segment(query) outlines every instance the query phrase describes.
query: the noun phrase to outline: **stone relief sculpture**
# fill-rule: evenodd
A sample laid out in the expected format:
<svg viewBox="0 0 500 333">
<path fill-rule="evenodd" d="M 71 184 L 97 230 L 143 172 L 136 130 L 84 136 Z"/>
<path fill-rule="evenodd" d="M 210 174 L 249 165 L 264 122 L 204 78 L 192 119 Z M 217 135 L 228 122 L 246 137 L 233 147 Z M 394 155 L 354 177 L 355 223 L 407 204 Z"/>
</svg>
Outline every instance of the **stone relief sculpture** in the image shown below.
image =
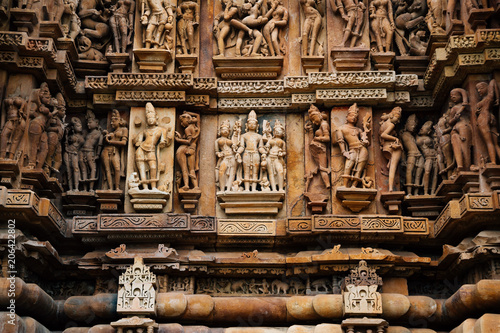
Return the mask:
<svg viewBox="0 0 500 333">
<path fill-rule="evenodd" d="M 105 8 L 102 2 L 97 0 L 80 0 L 80 8 L 78 15 L 81 21 L 82 34 L 87 37 L 98 41 L 107 36 L 108 36 L 110 28 L 108 24 L 111 12 L 108 8 Z"/>
<path fill-rule="evenodd" d="M 119 276 L 119 285 L 117 301 L 117 312 L 121 314 L 152 315 L 156 313 L 156 294 L 157 284 L 156 275 L 150 272 L 150 268 L 144 264 L 142 257 L 134 257 L 134 264 L 128 267 L 124 273 Z"/>
<path fill-rule="evenodd" d="M 288 18 L 289 14 L 287 9 L 283 5 L 283 0 L 274 0 L 272 4 L 276 3 L 276 6 L 272 13 L 272 17 L 266 24 L 263 29 L 263 34 L 269 50 L 271 56 L 279 56 L 287 53 L 286 52 L 285 39 L 286 27 L 288 23 Z"/>
<path fill-rule="evenodd" d="M 344 313 L 352 315 L 365 315 L 382 314 L 382 299 L 381 294 L 377 291 L 378 287 L 382 285 L 382 280 L 376 273 L 375 269 L 369 268 L 367 265 L 366 261 L 362 260 L 356 268 L 352 270 L 349 276 L 345 278 L 342 291 L 344 302 Z"/>
<path fill-rule="evenodd" d="M 112 15 L 109 20 L 110 27 L 113 33 L 114 47 L 115 52 L 120 53 L 125 53 L 128 46 L 132 44 L 132 35 L 134 28 L 135 1 L 131 0 L 118 0 L 111 8 Z"/>
<path fill-rule="evenodd" d="M 128 132 L 127 123 L 120 115 L 119 110 L 112 110 L 111 123 L 112 132 L 103 131 L 104 145 L 101 156 L 101 160 L 104 168 L 104 174 L 109 190 L 113 190 L 120 191 L 120 178 L 125 176 L 125 149 L 128 139 Z"/>
<path fill-rule="evenodd" d="M 488 156 L 488 161 L 493 164 L 497 164 L 497 157 L 500 157 L 500 147 L 498 143 L 498 132 L 496 119 L 493 113 L 496 105 L 498 109 L 498 106 L 500 99 L 500 93 L 496 80 L 491 80 L 489 83 L 483 82 L 476 83 L 476 87 L 480 100 L 476 105 L 476 111 L 478 130 L 480 136 L 486 145 Z"/>
<path fill-rule="evenodd" d="M 171 30 L 173 29 L 174 11 L 174 7 L 166 0 L 146 0 L 141 2 L 141 6 L 140 10 L 141 14 L 141 23 L 143 27 L 143 35 L 142 37 L 144 48 L 149 49 L 164 49 L 171 50 L 173 46 L 173 39 L 170 35 Z"/>
<path fill-rule="evenodd" d="M 403 149 L 402 145 L 397 135 L 396 126 L 399 122 L 401 118 L 401 113 L 402 111 L 400 107 L 396 107 L 388 114 L 383 114 L 381 118 L 379 133 L 379 138 L 383 155 L 388 161 L 389 178 L 388 187 L 389 192 L 393 192 L 396 172 L 399 166 L 399 162 L 401 158 Z"/>
<path fill-rule="evenodd" d="M 69 192 L 78 192 L 81 178 L 80 160 L 81 154 L 81 149 L 85 141 L 83 133 L 83 126 L 81 120 L 76 117 L 72 117 L 69 124 L 65 147 L 64 160 L 66 166 L 67 176 L 67 181 Z"/>
<path fill-rule="evenodd" d="M 158 167 L 161 163 L 161 149 L 171 145 L 171 139 L 166 128 L 159 125 L 158 117 L 154 107 L 149 101 L 146 105 L 145 110 L 147 129 L 139 133 L 132 141 L 136 148 L 135 155 L 135 161 L 143 191 L 166 192 L 165 188 L 158 189 L 157 187 L 160 172 L 164 172 Z"/>
<path fill-rule="evenodd" d="M 28 130 L 28 135 L 30 147 L 28 157 L 28 168 L 33 169 L 38 169 L 42 168 L 48 153 L 48 149 L 47 134 L 46 130 L 50 119 L 58 114 L 58 109 L 54 110 L 54 105 L 55 101 L 52 97 L 47 83 L 45 82 L 41 84 L 39 89 L 33 89 L 31 96 L 31 105 L 28 106 L 30 119 Z"/>
<path fill-rule="evenodd" d="M 472 130 L 469 117 L 468 100 L 467 92 L 463 89 L 457 88 L 450 91 L 449 125 L 452 127 L 451 134 L 451 144 L 456 163 L 457 172 L 466 171 L 470 169 L 472 162 L 471 154 L 472 136 Z"/>
<path fill-rule="evenodd" d="M 179 117 L 181 126 L 184 128 L 184 133 L 175 132 L 175 141 L 180 145 L 177 149 L 175 156 L 178 163 L 181 169 L 182 188 L 179 184 L 179 189 L 186 191 L 190 189 L 199 190 L 197 172 L 199 168 L 198 147 L 198 143 L 200 136 L 200 116 L 195 113 L 184 111 L 182 115 Z"/>
<path fill-rule="evenodd" d="M 412 114 L 407 119 L 404 130 L 401 134 L 401 138 L 405 150 L 406 160 L 406 185 L 408 195 L 418 195 L 419 188 L 421 188 L 421 179 L 424 168 L 425 160 L 416 143 L 415 134 L 418 123 L 416 115 Z"/>
<path fill-rule="evenodd" d="M 305 188 L 307 192 L 312 178 L 319 173 L 326 189 L 331 188 L 330 176 L 331 170 L 328 164 L 327 147 L 331 140 L 330 135 L 330 126 L 327 120 L 328 118 L 326 113 L 322 113 L 316 106 L 311 104 L 308 113 L 310 122 L 306 123 L 305 127 L 307 134 L 310 138 L 309 150 L 317 166 L 310 173 L 306 175 L 306 183 Z"/>
<path fill-rule="evenodd" d="M 323 14 L 322 0 L 300 0 L 300 2 L 304 18 L 301 35 L 302 51 L 302 56 L 318 56 L 316 44 L 318 43 L 318 36 L 321 29 L 323 25 Z"/>
<path fill-rule="evenodd" d="M 431 34 L 444 34 L 446 27 L 446 16 L 445 14 L 447 5 L 445 1 L 441 0 L 427 0 L 427 4 L 428 10 L 427 14 L 425 18 L 428 28 Z"/>
<path fill-rule="evenodd" d="M 64 37 L 73 40 L 75 40 L 81 30 L 81 21 L 77 13 L 77 9 L 79 5 L 79 0 L 64 0 L 64 9 L 63 14 L 61 20 L 61 24 L 62 30 L 64 34 Z"/>
<path fill-rule="evenodd" d="M 266 156 L 266 151 L 264 145 L 263 139 L 261 134 L 258 134 L 259 125 L 255 111 L 251 110 L 246 123 L 245 133 L 241 135 L 239 146 L 237 152 L 237 159 L 239 154 L 242 158 L 241 166 L 243 173 L 243 179 L 241 179 L 244 185 L 244 191 L 249 192 L 250 190 L 257 191 L 257 187 L 260 182 L 260 169 L 261 155 L 264 159 Z"/>
<path fill-rule="evenodd" d="M 331 6 L 334 11 L 339 13 L 345 22 L 345 26 L 343 32 L 343 38 L 339 45 L 343 47 L 356 47 L 358 42 L 358 38 L 361 39 L 362 32 L 364 25 L 364 14 L 366 10 L 365 4 L 360 0 L 330 0 Z M 350 41 L 349 45 L 346 44 Z"/>
<path fill-rule="evenodd" d="M 57 111 L 56 115 L 50 119 L 46 132 L 47 132 L 48 150 L 47 156 L 45 162 L 44 169 L 47 175 L 51 176 L 53 174 L 59 174 L 63 162 L 62 153 L 62 144 L 61 144 L 65 131 L 64 124 L 64 120 L 66 113 L 66 103 L 62 94 L 57 92 L 56 97 L 55 111 Z"/>
<path fill-rule="evenodd" d="M 416 138 L 416 143 L 423 155 L 424 161 L 424 173 L 422 182 L 423 192 L 424 195 L 434 195 L 437 185 L 438 166 L 437 163 L 437 153 L 435 147 L 435 141 L 431 134 L 433 126 L 433 121 L 426 121 L 422 126 Z"/>
<path fill-rule="evenodd" d="M 215 150 L 217 158 L 216 170 L 216 183 L 218 183 L 219 191 L 230 191 L 235 180 L 236 172 L 236 161 L 235 156 L 237 145 L 233 140 L 229 138 L 231 132 L 231 128 L 229 120 L 225 120 L 220 125 L 218 133 L 218 138 L 215 142 Z"/>
<path fill-rule="evenodd" d="M 413 53 L 421 53 L 417 55 L 425 55 L 425 50 L 419 50 L 418 42 L 416 43 L 416 39 L 417 37 L 419 42 L 422 34 L 425 35 L 425 31 L 421 30 L 427 13 L 427 7 L 426 0 L 414 0 L 410 4 L 403 0 L 398 1 L 396 10 L 394 14 L 395 36 L 395 41 L 401 55 L 409 55 L 412 46 L 410 40 L 408 39 L 413 39 L 413 48 L 417 48 L 418 51 L 413 50 Z"/>
<path fill-rule="evenodd" d="M 343 184 L 345 188 L 350 187 L 356 188 L 359 184 L 366 188 L 369 180 L 365 178 L 365 169 L 368 157 L 369 134 L 371 131 L 371 117 L 368 113 L 363 120 L 363 129 L 357 127 L 359 108 L 355 102 L 348 110 L 345 124 L 336 130 L 336 140 L 345 159 L 344 174 L 342 176 L 344 180 Z"/>
<path fill-rule="evenodd" d="M 193 55 L 197 54 L 196 35 L 196 30 L 199 25 L 200 21 L 200 9 L 198 3 L 195 1 L 188 0 L 184 0 L 177 6 L 177 26 L 178 44 L 180 44 L 180 53 L 185 55 L 189 54 Z"/>
<path fill-rule="evenodd" d="M 437 160 L 439 168 L 439 174 L 445 179 L 450 179 L 453 173 L 453 169 L 455 166 L 455 162 L 451 136 L 452 127 L 449 122 L 450 114 L 450 110 L 447 110 L 440 118 L 434 128 L 436 133 L 437 141 Z M 450 106 L 454 105 L 450 102 Z"/>
<path fill-rule="evenodd" d="M 390 0 L 371 0 L 369 4 L 370 30 L 371 29 L 373 36 L 371 40 L 376 42 L 376 50 L 379 52 L 388 52 L 392 51 L 393 38 L 395 30 L 395 21 L 394 23 L 392 4 Z"/>
<path fill-rule="evenodd" d="M 217 55 L 224 57 L 225 55 L 226 43 L 226 39 L 230 33 L 233 28 L 231 24 L 234 22 L 237 22 L 238 12 L 238 8 L 234 5 L 232 0 L 221 0 L 222 8 L 222 12 L 217 15 L 214 19 L 213 30 L 214 35 L 217 41 L 218 50 Z"/>
<path fill-rule="evenodd" d="M 27 102 L 20 96 L 14 96 L 3 99 L 6 110 L 6 121 L 1 131 L 0 136 L 1 143 L 0 144 L 0 159 L 5 159 L 14 160 L 18 148 L 26 128 L 27 108 Z"/>
<path fill-rule="evenodd" d="M 81 149 L 80 158 L 81 172 L 82 176 L 81 181 L 84 185 L 84 190 L 93 193 L 95 188 L 95 184 L 97 180 L 97 160 L 101 153 L 103 139 L 102 130 L 99 125 L 99 121 L 96 119 L 94 114 L 89 110 L 86 115 L 87 125 L 89 131 L 86 135 L 85 140 Z"/>
<path fill-rule="evenodd" d="M 120 190 L 120 178 L 125 176 L 125 149 L 128 139 L 128 132 L 127 123 L 120 115 L 119 110 L 112 110 L 111 123 L 112 132 L 103 131 L 104 145 L 101 156 L 101 160 L 104 168 L 104 174 L 109 190 Z"/>
<path fill-rule="evenodd" d="M 271 191 L 284 191 L 284 188 L 286 176 L 286 167 L 284 159 L 286 155 L 286 145 L 284 140 L 285 132 L 285 128 L 278 119 L 277 121 L 276 119 L 273 131 L 273 137 L 267 142 L 265 147 L 267 152 L 265 155 L 267 156 L 265 163 L 261 163 L 263 167 L 267 167 L 267 175 L 269 179 L 270 187 Z"/>
</svg>

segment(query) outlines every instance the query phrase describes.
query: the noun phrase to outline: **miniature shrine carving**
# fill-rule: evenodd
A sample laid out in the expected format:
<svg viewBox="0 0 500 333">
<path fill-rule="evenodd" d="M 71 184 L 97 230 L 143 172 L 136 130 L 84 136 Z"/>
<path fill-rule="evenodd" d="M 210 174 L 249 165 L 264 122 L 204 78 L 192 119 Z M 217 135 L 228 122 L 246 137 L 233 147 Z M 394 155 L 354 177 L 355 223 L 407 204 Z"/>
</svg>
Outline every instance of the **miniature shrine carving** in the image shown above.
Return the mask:
<svg viewBox="0 0 500 333">
<path fill-rule="evenodd" d="M 343 285 L 344 314 L 349 315 L 357 315 L 374 316 L 372 315 L 382 314 L 382 299 L 381 294 L 377 291 L 378 287 L 382 285 L 382 280 L 376 273 L 375 269 L 369 268 L 365 260 L 359 262 L 358 267 L 352 270 L 349 276 L 345 278 Z"/>
</svg>

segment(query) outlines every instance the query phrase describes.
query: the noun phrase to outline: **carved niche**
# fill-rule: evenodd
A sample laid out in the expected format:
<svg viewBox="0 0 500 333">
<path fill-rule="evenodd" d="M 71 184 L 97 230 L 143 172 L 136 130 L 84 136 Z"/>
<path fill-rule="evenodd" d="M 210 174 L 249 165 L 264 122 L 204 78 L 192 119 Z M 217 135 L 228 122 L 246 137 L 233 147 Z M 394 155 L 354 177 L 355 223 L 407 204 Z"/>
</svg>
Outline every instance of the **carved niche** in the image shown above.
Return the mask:
<svg viewBox="0 0 500 333">
<path fill-rule="evenodd" d="M 359 315 L 370 316 L 382 314 L 382 299 L 381 294 L 377 291 L 378 287 L 382 285 L 382 280 L 376 273 L 375 269 L 369 268 L 367 265 L 366 261 L 362 260 L 356 268 L 352 270 L 349 276 L 345 278 L 342 294 L 343 294 L 344 306 L 344 315 Z"/>
<path fill-rule="evenodd" d="M 260 135 L 259 124 L 256 113 L 252 110 L 247 117 L 244 134 L 242 131 L 242 120 L 237 118 L 230 132 L 230 119 L 222 120 L 219 131 L 219 137 L 216 141 L 215 148 L 218 159 L 216 166 L 216 179 L 219 189 L 217 196 L 221 202 L 221 206 L 227 214 L 276 214 L 281 207 L 285 194 L 286 166 L 285 162 L 286 150 L 284 124 L 278 119 L 274 119 L 274 127 L 269 120 L 264 119 L 262 123 L 263 129 Z"/>
</svg>

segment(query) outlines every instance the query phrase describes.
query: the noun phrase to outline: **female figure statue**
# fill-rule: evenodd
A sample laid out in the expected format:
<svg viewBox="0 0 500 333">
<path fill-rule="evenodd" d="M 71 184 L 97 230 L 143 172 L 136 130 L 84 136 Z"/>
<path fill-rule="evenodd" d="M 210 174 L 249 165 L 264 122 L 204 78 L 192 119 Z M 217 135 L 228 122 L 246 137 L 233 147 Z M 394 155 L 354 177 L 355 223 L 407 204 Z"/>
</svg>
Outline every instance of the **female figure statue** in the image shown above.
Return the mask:
<svg viewBox="0 0 500 333">
<path fill-rule="evenodd" d="M 243 170 L 243 179 L 244 187 L 246 192 L 250 191 L 250 187 L 253 191 L 257 191 L 257 186 L 259 182 L 259 176 L 261 157 L 262 154 L 262 159 L 266 159 L 266 153 L 262 139 L 262 135 L 258 134 L 258 120 L 255 111 L 251 110 L 246 123 L 246 132 L 241 136 L 240 145 L 237 151 L 239 154 L 243 154 L 242 158 Z"/>
<path fill-rule="evenodd" d="M 424 159 L 416 143 L 414 136 L 418 122 L 416 115 L 412 113 L 408 118 L 403 131 L 401 134 L 401 139 L 406 152 L 406 179 L 407 195 L 418 195 L 418 191 L 421 186 L 420 182 L 424 166 Z"/>
<path fill-rule="evenodd" d="M 273 138 L 268 141 L 266 145 L 268 149 L 267 164 L 267 171 L 270 183 L 271 191 L 284 191 L 284 183 L 286 172 L 284 157 L 286 154 L 286 148 L 285 141 L 283 140 L 285 133 L 285 128 L 278 119 L 275 122 L 273 133 Z"/>
<path fill-rule="evenodd" d="M 444 177 L 450 179 L 453 172 L 452 168 L 454 167 L 455 163 L 454 156 L 451 139 L 451 135 L 452 127 L 449 122 L 450 110 L 447 110 L 440 118 L 434 128 L 435 130 L 437 141 L 437 147 L 438 153 L 437 158 L 440 171 L 438 172 Z"/>
<path fill-rule="evenodd" d="M 368 135 L 371 131 L 370 124 L 370 118 L 365 118 L 363 121 L 363 129 L 359 128 L 356 125 L 358 120 L 359 108 L 355 102 L 348 110 L 345 124 L 340 127 L 336 132 L 338 142 L 342 153 L 346 159 L 343 178 L 344 178 L 344 187 L 348 187 L 350 181 L 352 180 L 351 187 L 357 187 L 358 183 L 363 183 L 365 167 L 368 160 L 368 149 L 366 148 L 369 144 Z"/>
<path fill-rule="evenodd" d="M 62 94 L 60 92 L 56 94 L 56 99 L 57 103 L 54 106 L 57 111 L 56 116 L 52 117 L 49 122 L 46 130 L 47 134 L 48 148 L 47 156 L 45 162 L 44 169 L 47 175 L 51 175 L 52 172 L 59 173 L 63 162 L 62 153 L 62 145 L 61 141 L 64 135 L 64 123 L 63 123 L 66 113 L 66 103 Z"/>
<path fill-rule="evenodd" d="M 272 19 L 266 24 L 263 29 L 263 34 L 268 46 L 271 56 L 279 56 L 285 54 L 284 37 L 285 28 L 288 22 L 288 11 L 283 5 L 283 0 L 272 0 L 278 4 L 272 13 Z"/>
<path fill-rule="evenodd" d="M 377 48 L 379 52 L 390 52 L 392 49 L 392 44 L 395 27 L 393 16 L 392 4 L 390 0 L 372 0 L 369 5 L 370 21 L 370 27 L 375 37 Z"/>
<path fill-rule="evenodd" d="M 458 172 L 463 171 L 469 171 L 471 164 L 472 129 L 468 115 L 468 99 L 467 92 L 463 89 L 458 88 L 452 90 L 450 93 L 450 100 L 449 123 L 452 127 L 451 136 L 451 142 Z"/>
<path fill-rule="evenodd" d="M 112 8 L 112 15 L 110 19 L 110 24 L 114 37 L 114 43 L 115 49 L 117 53 L 126 53 L 126 47 L 132 43 L 132 33 L 134 29 L 133 24 L 134 24 L 135 0 L 119 0 Z"/>
<path fill-rule="evenodd" d="M 97 180 L 97 165 L 96 161 L 101 152 L 103 135 L 99 123 L 94 114 L 90 111 L 88 111 L 86 116 L 87 120 L 87 125 L 89 132 L 86 136 L 85 141 L 81 149 L 81 159 L 82 181 L 84 181 L 84 189 L 92 191 L 94 190 L 94 185 Z"/>
<path fill-rule="evenodd" d="M 196 54 L 196 45 L 195 30 L 198 26 L 200 21 L 200 13 L 199 6 L 196 1 L 184 0 L 178 5 L 177 10 L 177 31 L 183 55 L 192 54 L 192 55 Z"/>
<path fill-rule="evenodd" d="M 197 145 L 200 134 L 200 119 L 199 115 L 191 112 L 184 111 L 184 112 L 180 117 L 180 121 L 181 125 L 184 129 L 184 135 L 181 135 L 178 131 L 175 132 L 175 141 L 181 144 L 176 151 L 176 159 L 181 169 L 183 184 L 182 190 L 187 191 L 190 187 L 190 178 L 194 189 L 198 190 L 198 181 L 196 172 L 199 170 L 198 164 Z"/>
<path fill-rule="evenodd" d="M 220 192 L 221 191 L 230 191 L 232 187 L 232 184 L 235 178 L 236 170 L 236 164 L 234 147 L 233 142 L 229 137 L 230 133 L 230 124 L 229 120 L 225 120 L 220 125 L 218 133 L 218 138 L 215 142 L 215 151 L 218 158 L 216 166 L 216 182 L 218 182 Z"/>
<path fill-rule="evenodd" d="M 481 99 L 476 105 L 477 124 L 478 126 L 479 132 L 486 145 L 488 153 L 489 160 L 492 164 L 496 164 L 496 160 L 497 156 L 500 157 L 500 148 L 498 144 L 498 132 L 496 128 L 497 123 L 495 117 L 492 112 L 494 106 L 498 106 L 499 102 L 500 94 L 498 86 L 495 80 L 491 80 L 489 84 L 485 82 L 480 82 L 475 86 Z"/>
<path fill-rule="evenodd" d="M 307 192 L 312 178 L 319 172 L 324 184 L 327 189 L 331 187 L 330 178 L 331 169 L 328 165 L 327 146 L 330 142 L 330 127 L 326 113 L 321 113 L 319 109 L 315 105 L 311 104 L 308 113 L 310 122 L 306 123 L 305 128 L 310 138 L 309 149 L 314 161 L 316 164 L 316 168 L 306 175 L 306 190 Z"/>
<path fill-rule="evenodd" d="M 213 33 L 217 40 L 218 50 L 218 55 L 224 56 L 226 46 L 225 41 L 227 37 L 231 31 L 233 22 L 242 23 L 236 20 L 239 10 L 233 3 L 233 0 L 221 0 L 223 11 L 216 16 L 214 20 L 214 24 Z M 251 37 L 252 30 L 248 28 L 247 32 L 248 32 Z"/>
<path fill-rule="evenodd" d="M 25 100 L 19 96 L 14 97 L 5 98 L 4 102 L 6 109 L 6 121 L 0 135 L 0 159 L 14 159 L 16 152 L 25 130 L 26 126 L 26 122 L 27 112 L 26 108 L 27 104 Z"/>
<path fill-rule="evenodd" d="M 103 149 L 101 157 L 109 190 L 120 190 L 120 177 L 125 175 L 125 161 L 124 150 L 127 144 L 128 138 L 127 122 L 120 115 L 118 110 L 114 109 L 112 112 L 111 121 L 112 132 L 104 131 L 104 135 L 105 145 Z"/>
<path fill-rule="evenodd" d="M 302 31 L 301 39 L 302 43 L 302 56 L 315 56 L 315 49 L 319 33 L 322 26 L 322 21 L 323 15 L 321 5 L 322 0 L 299 0 L 305 17 L 304 24 Z"/>
<path fill-rule="evenodd" d="M 424 170 L 423 183 L 424 195 L 434 194 L 436 189 L 437 183 L 437 173 L 438 175 L 436 151 L 434 148 L 434 140 L 431 136 L 431 133 L 433 125 L 432 121 L 428 121 L 423 124 L 416 138 L 416 142 L 418 146 L 422 152 L 424 157 Z M 430 183 L 432 176 L 432 186 Z M 431 191 L 429 192 L 429 187 Z"/>
<path fill-rule="evenodd" d="M 389 173 L 389 192 L 394 191 L 394 182 L 396 173 L 402 153 L 403 148 L 400 142 L 395 129 L 401 118 L 401 113 L 402 111 L 400 107 L 396 107 L 388 114 L 383 114 L 381 118 L 379 133 L 379 138 L 383 155 L 389 161 L 388 165 Z"/>
<path fill-rule="evenodd" d="M 79 191 L 79 184 L 81 175 L 80 168 L 80 150 L 83 145 L 85 141 L 83 134 L 83 128 L 82 123 L 80 119 L 76 117 L 72 117 L 69 130 L 67 135 L 66 142 L 66 147 L 64 156 L 65 164 L 66 164 L 68 181 L 69 191 Z"/>
<path fill-rule="evenodd" d="M 168 39 L 170 31 L 173 27 L 174 14 L 173 7 L 165 0 L 142 0 L 141 23 L 144 28 L 143 39 L 144 47 L 148 49 L 152 48 L 157 49 L 164 45 L 164 42 Z"/>
</svg>

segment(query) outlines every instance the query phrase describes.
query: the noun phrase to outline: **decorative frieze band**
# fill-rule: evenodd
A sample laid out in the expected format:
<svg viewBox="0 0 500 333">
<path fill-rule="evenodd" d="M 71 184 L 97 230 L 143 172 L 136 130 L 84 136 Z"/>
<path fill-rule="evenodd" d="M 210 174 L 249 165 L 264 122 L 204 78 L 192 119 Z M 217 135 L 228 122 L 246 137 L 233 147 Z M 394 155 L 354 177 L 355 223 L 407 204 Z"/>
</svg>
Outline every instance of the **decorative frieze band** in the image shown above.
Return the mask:
<svg viewBox="0 0 500 333">
<path fill-rule="evenodd" d="M 376 86 L 388 86 L 395 83 L 396 79 L 396 75 L 394 71 L 370 71 L 356 72 L 343 72 L 327 73 L 325 72 L 309 73 L 309 84 L 314 85 L 325 85 L 346 87 L 347 86 L 351 87 Z"/>
<path fill-rule="evenodd" d="M 259 94 L 280 93 L 284 92 L 284 80 L 267 80 L 257 81 L 251 80 L 253 81 L 218 81 L 218 87 L 217 92 L 220 94 Z"/>
<path fill-rule="evenodd" d="M 185 101 L 185 91 L 130 91 L 116 91 L 116 101 L 146 101 L 175 102 L 180 102 Z"/>
<path fill-rule="evenodd" d="M 346 103 L 346 101 L 356 100 L 359 101 L 379 101 L 387 99 L 387 90 L 383 88 L 374 88 L 372 89 L 318 89 L 316 92 L 316 99 L 321 100 L 338 101 L 342 103 Z"/>
<path fill-rule="evenodd" d="M 218 221 L 217 234 L 227 236 L 274 236 L 276 233 L 276 220 L 253 220 L 219 219 Z"/>
<path fill-rule="evenodd" d="M 160 74 L 138 73 L 110 73 L 108 76 L 108 84 L 110 87 L 121 88 L 128 87 L 126 88 L 136 87 L 152 89 L 157 88 L 157 89 L 174 88 L 187 88 L 193 86 L 193 79 L 192 74 L 180 73 Z"/>
<path fill-rule="evenodd" d="M 255 108 L 257 109 L 262 108 L 266 109 L 277 108 L 285 108 L 290 107 L 292 102 L 290 97 L 284 97 L 280 98 L 276 97 L 277 98 L 220 98 L 218 101 L 218 108 Z"/>
<path fill-rule="evenodd" d="M 188 105 L 204 106 L 208 106 L 209 104 L 210 96 L 208 95 L 186 95 L 186 98 L 185 103 Z"/>
</svg>

